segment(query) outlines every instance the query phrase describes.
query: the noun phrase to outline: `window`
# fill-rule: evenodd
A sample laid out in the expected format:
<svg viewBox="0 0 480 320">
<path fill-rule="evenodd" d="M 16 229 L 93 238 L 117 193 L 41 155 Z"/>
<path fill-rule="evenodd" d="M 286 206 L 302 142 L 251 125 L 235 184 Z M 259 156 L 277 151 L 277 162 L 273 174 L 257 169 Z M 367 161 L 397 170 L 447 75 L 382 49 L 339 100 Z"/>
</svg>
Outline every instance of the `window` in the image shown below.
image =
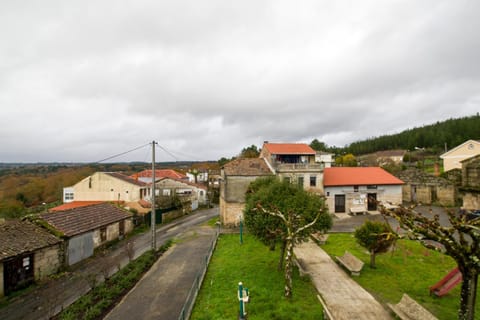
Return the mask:
<svg viewBox="0 0 480 320">
<path fill-rule="evenodd" d="M 298 180 L 297 181 L 299 186 L 303 187 L 304 183 L 304 177 L 298 177 Z"/>
<path fill-rule="evenodd" d="M 310 186 L 312 187 L 316 187 L 316 176 L 310 176 Z"/>
<path fill-rule="evenodd" d="M 65 193 L 65 201 L 69 201 L 69 200 L 73 201 L 74 199 L 74 193 L 72 192 L 68 193 Z"/>
<path fill-rule="evenodd" d="M 284 181 L 286 181 L 288 183 L 292 182 L 291 181 L 290 177 L 284 177 Z"/>
<path fill-rule="evenodd" d="M 200 192 L 200 196 L 203 196 L 204 195 L 204 191 L 202 189 Z"/>
<path fill-rule="evenodd" d="M 367 189 L 377 189 L 377 185 L 369 185 L 368 184 Z"/>
<path fill-rule="evenodd" d="M 358 192 L 359 191 L 359 187 L 360 186 L 356 185 L 354 187 L 354 192 Z"/>
</svg>

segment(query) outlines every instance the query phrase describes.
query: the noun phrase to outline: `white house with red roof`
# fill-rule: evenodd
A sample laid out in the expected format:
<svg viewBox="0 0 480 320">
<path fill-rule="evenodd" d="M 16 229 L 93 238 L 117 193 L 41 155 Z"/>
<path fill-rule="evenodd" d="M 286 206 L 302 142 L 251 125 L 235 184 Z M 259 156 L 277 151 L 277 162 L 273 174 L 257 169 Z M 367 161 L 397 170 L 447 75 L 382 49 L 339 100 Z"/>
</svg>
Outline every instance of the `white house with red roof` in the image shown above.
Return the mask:
<svg viewBox="0 0 480 320">
<path fill-rule="evenodd" d="M 326 197 L 328 207 L 331 213 L 366 213 L 369 211 L 376 211 L 378 201 L 387 204 L 397 205 L 402 203 L 402 186 L 404 182 L 379 167 L 333 167 L 324 169 L 323 182 L 324 193 Z"/>
<path fill-rule="evenodd" d="M 208 188 L 205 185 L 197 184 L 187 181 L 169 178 L 164 177 L 166 178 L 158 179 L 155 185 L 157 192 L 159 196 L 171 196 L 175 195 L 179 197 L 183 200 L 191 202 L 191 210 L 196 210 L 199 205 L 206 205 L 208 200 L 207 193 Z"/>
<path fill-rule="evenodd" d="M 307 190 L 319 193 L 322 193 L 322 176 L 324 165 L 320 163 L 316 162 L 316 158 L 317 152 L 311 148 L 308 144 L 302 143 L 272 143 L 265 141 L 260 154 L 260 158 L 264 158 L 273 172 L 282 179 L 297 183 Z"/>
</svg>

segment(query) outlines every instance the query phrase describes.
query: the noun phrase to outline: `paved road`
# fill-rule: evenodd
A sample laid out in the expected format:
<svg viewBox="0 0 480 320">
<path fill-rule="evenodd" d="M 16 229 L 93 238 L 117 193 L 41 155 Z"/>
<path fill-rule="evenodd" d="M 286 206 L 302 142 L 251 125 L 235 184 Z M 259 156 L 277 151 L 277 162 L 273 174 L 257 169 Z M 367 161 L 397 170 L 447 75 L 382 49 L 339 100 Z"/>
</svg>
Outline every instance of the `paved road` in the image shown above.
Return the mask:
<svg viewBox="0 0 480 320">
<path fill-rule="evenodd" d="M 164 254 L 154 265 L 150 270 L 124 298 L 104 319 L 109 320 L 153 319 L 172 320 L 177 320 L 181 314 L 185 302 L 193 285 L 200 286 L 200 280 L 207 266 L 209 254 L 213 248 L 217 235 L 216 229 L 208 226 L 198 226 L 192 228 L 186 233 L 179 236 L 177 243 Z"/>
<path fill-rule="evenodd" d="M 111 274 L 116 271 L 118 265 L 123 266 L 128 263 L 128 257 L 123 246 L 119 245 L 103 255 L 99 255 L 85 260 L 73 266 L 71 271 L 58 278 L 45 283 L 30 291 L 13 299 L 8 305 L 0 309 L 0 319 L 5 320 L 15 320 L 20 319 L 27 320 L 48 319 L 73 302 L 90 290 L 90 281 L 87 279 L 95 275 L 98 281 L 102 281 L 105 266 L 112 266 L 108 269 L 108 273 Z M 164 226 L 157 227 L 157 248 L 164 244 L 168 240 L 184 232 L 193 226 L 198 225 L 218 215 L 219 211 L 218 207 L 213 209 L 203 210 L 199 210 L 194 213 L 176 220 Z M 135 258 L 150 249 L 151 245 L 151 233 L 147 232 L 144 234 L 138 235 L 129 239 L 133 244 Z"/>
</svg>

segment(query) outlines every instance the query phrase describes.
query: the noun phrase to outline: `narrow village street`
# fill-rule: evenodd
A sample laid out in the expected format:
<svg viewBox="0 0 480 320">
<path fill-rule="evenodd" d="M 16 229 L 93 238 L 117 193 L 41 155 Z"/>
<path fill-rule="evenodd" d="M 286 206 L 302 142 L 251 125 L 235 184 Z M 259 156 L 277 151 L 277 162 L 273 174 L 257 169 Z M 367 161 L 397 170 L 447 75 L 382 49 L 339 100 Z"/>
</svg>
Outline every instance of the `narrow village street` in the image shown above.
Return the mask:
<svg viewBox="0 0 480 320">
<path fill-rule="evenodd" d="M 109 260 L 113 270 L 119 263 L 122 267 L 128 263 L 128 257 L 123 246 L 119 245 L 103 256 L 96 256 L 81 262 L 72 267 L 70 271 L 56 278 L 12 299 L 8 305 L 0 309 L 0 319 L 5 320 L 13 320 L 20 319 L 27 320 L 48 319 L 76 300 L 88 291 L 90 287 L 88 279 L 89 275 L 96 275 L 100 280 L 102 276 L 102 268 L 105 264 L 105 260 Z M 206 210 L 199 210 L 187 216 L 185 216 L 166 225 L 157 227 L 157 248 L 165 244 L 168 240 L 188 231 L 201 224 L 218 215 L 219 211 L 218 207 Z M 135 258 L 150 249 L 151 243 L 151 233 L 147 231 L 143 234 L 137 235 L 129 239 L 134 244 Z"/>
</svg>

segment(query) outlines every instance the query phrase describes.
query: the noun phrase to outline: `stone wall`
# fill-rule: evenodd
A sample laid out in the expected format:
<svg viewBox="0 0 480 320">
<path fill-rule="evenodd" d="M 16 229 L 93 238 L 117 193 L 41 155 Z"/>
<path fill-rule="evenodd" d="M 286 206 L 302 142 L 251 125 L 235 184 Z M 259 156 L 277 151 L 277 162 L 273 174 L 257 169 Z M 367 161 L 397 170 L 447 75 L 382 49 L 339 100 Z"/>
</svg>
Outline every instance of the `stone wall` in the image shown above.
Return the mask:
<svg viewBox="0 0 480 320">
<path fill-rule="evenodd" d="M 456 190 L 455 184 L 446 179 L 434 176 L 417 169 L 409 169 L 398 174 L 397 177 L 406 183 L 402 188 L 403 200 L 409 202 L 413 202 L 425 204 L 438 203 L 445 206 L 452 206 L 455 204 Z"/>
<path fill-rule="evenodd" d="M 34 265 L 35 269 L 34 273 L 35 281 L 40 281 L 44 279 L 48 276 L 52 274 L 57 273 L 62 265 L 63 259 L 61 243 L 54 246 L 45 248 L 40 250 L 36 251 L 34 255 Z"/>
<path fill-rule="evenodd" d="M 239 223 L 239 216 L 243 216 L 243 211 L 245 207 L 245 203 L 238 203 L 226 202 L 222 197 L 220 200 L 220 220 L 223 226 L 229 227 L 237 226 Z"/>
<path fill-rule="evenodd" d="M 480 194 L 478 193 L 466 192 L 463 198 L 463 208 L 465 208 L 467 210 L 473 210 L 480 209 Z"/>
</svg>

